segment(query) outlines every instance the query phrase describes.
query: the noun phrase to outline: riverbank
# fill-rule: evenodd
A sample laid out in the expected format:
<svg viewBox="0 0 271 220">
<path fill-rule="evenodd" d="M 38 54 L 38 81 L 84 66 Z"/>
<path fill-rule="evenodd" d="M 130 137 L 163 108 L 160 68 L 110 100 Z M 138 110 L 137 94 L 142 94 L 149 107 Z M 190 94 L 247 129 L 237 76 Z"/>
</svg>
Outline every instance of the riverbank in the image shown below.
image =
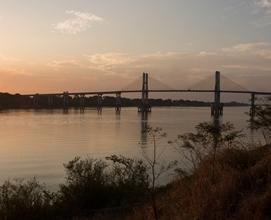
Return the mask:
<svg viewBox="0 0 271 220">
<path fill-rule="evenodd" d="M 147 219 L 153 219 L 152 205 L 148 198 L 149 190 L 147 186 L 147 177 L 143 163 L 138 160 L 126 159 L 122 157 L 113 156 L 108 158 L 111 162 L 110 174 L 105 172 L 107 166 L 104 161 L 75 159 L 64 166 L 67 172 L 67 181 L 57 193 L 52 193 L 35 180 L 27 182 L 7 182 L 0 187 L 0 219 L 15 219 L 19 216 L 23 219 Z M 226 219 L 271 219 L 271 213 L 269 209 L 271 203 L 271 146 L 264 146 L 251 149 L 226 149 L 218 152 L 216 162 L 214 177 L 212 171 L 213 163 L 212 158 L 206 157 L 192 173 L 179 172 L 174 181 L 162 188 L 157 188 L 156 194 L 157 208 L 159 215 L 159 219 Z"/>
<path fill-rule="evenodd" d="M 181 219 L 185 220 L 194 219 L 223 220 L 260 219 L 271 219 L 271 214 L 270 210 L 271 202 L 271 146 L 265 146 L 250 150 L 240 149 L 228 149 L 220 152 L 217 158 L 215 177 L 212 176 L 212 161 L 208 158 L 202 162 L 198 168 L 194 172 L 189 175 L 185 175 L 180 177 L 170 184 L 167 187 L 159 196 L 157 204 L 160 216 L 160 219 Z M 150 209 L 150 204 L 146 204 L 145 206 L 136 210 L 135 214 L 127 217 L 126 219 L 151 219 L 153 218 L 149 211 Z"/>
</svg>

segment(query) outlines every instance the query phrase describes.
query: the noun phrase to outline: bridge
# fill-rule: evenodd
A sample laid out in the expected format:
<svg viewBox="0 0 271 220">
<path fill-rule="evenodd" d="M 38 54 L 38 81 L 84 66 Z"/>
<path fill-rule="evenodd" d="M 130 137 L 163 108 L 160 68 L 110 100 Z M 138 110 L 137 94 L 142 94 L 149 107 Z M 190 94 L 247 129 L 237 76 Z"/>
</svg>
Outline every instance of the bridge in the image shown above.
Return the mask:
<svg viewBox="0 0 271 220">
<path fill-rule="evenodd" d="M 220 117 L 223 113 L 223 103 L 221 103 L 221 94 L 248 94 L 252 97 L 250 98 L 251 103 L 250 114 L 251 118 L 255 118 L 256 100 L 256 96 L 260 95 L 265 96 L 271 96 L 271 92 L 257 91 L 247 90 L 243 88 L 236 90 L 238 89 L 225 90 L 221 89 L 221 75 L 219 71 L 217 71 L 214 78 L 215 82 L 212 89 L 174 89 L 170 88 L 162 89 L 150 89 L 149 84 L 149 77 L 148 73 L 143 73 L 142 82 L 142 89 L 127 89 L 107 91 L 97 91 L 75 92 L 70 92 L 66 91 L 62 93 L 31 94 L 22 95 L 32 98 L 34 106 L 38 106 L 40 97 L 48 97 L 48 105 L 52 105 L 55 97 L 61 97 L 63 101 L 63 108 L 65 109 L 69 108 L 69 96 L 77 97 L 80 101 L 80 108 L 84 109 L 85 105 L 85 98 L 88 96 L 97 96 L 97 110 L 101 112 L 103 105 L 103 95 L 115 95 L 116 99 L 115 107 L 117 112 L 120 112 L 121 108 L 121 100 L 122 94 L 136 93 L 141 94 L 141 101 L 138 107 L 138 112 L 146 113 L 151 112 L 151 106 L 149 103 L 149 94 L 152 93 L 210 93 L 214 95 L 214 101 L 211 107 L 211 115 L 216 117 Z"/>
</svg>

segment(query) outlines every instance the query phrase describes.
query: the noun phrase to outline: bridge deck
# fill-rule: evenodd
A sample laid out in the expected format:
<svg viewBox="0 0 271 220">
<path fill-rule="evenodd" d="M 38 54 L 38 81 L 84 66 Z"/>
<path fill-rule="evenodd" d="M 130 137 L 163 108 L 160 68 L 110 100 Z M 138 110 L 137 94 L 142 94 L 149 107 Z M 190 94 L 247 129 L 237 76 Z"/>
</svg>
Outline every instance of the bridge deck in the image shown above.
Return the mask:
<svg viewBox="0 0 271 220">
<path fill-rule="evenodd" d="M 140 93 L 143 91 L 141 90 L 116 90 L 114 91 L 101 91 L 81 92 L 72 92 L 67 94 L 72 95 L 99 95 L 97 94 L 105 95 L 123 93 Z M 148 90 L 149 93 L 213 93 L 216 91 L 214 90 L 183 90 L 179 89 L 181 90 Z M 222 93 L 241 94 L 247 94 L 266 95 L 271 95 L 271 92 L 253 91 L 244 91 L 224 90 L 219 91 Z M 33 96 L 37 95 L 46 96 L 60 96 L 64 94 L 62 93 L 45 93 L 43 94 L 24 94 L 21 96 Z"/>
</svg>

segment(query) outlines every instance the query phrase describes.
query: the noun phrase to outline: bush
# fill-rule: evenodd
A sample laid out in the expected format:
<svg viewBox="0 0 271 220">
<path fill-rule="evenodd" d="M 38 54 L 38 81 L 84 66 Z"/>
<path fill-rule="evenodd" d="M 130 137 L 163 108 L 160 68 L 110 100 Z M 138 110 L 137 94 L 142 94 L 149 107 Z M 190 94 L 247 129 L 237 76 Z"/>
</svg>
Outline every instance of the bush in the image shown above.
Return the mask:
<svg viewBox="0 0 271 220">
<path fill-rule="evenodd" d="M 201 161 L 207 157 L 213 157 L 213 162 L 217 161 L 216 160 L 216 155 L 219 150 L 234 148 L 239 147 L 241 142 L 238 140 L 244 136 L 241 131 L 235 130 L 233 124 L 229 122 L 216 126 L 214 123 L 210 122 L 199 123 L 195 128 L 196 130 L 194 133 L 192 132 L 181 135 L 178 135 L 177 139 L 170 143 L 173 143 L 177 151 L 180 152 L 181 156 L 187 160 L 191 164 L 193 169 L 196 169 L 198 165 Z"/>
<path fill-rule="evenodd" d="M 258 106 L 255 110 L 255 116 L 254 118 L 250 120 L 250 127 L 254 129 L 259 130 L 261 131 L 265 140 L 266 144 L 270 144 L 271 142 L 271 108 L 270 106 L 264 107 Z"/>
<path fill-rule="evenodd" d="M 52 193 L 39 183 L 35 178 L 29 181 L 21 180 L 5 182 L 0 188 L 0 219 L 4 219 L 9 220 L 18 219 L 72 219 L 74 216 L 79 217 L 90 217 L 99 214 L 100 210 L 119 210 L 126 210 L 127 213 L 127 207 L 134 205 L 139 202 L 143 203 L 147 197 L 149 188 L 149 177 L 147 167 L 143 161 L 131 159 L 120 156 L 113 155 L 103 160 L 98 160 L 89 158 L 83 159 L 77 157 L 71 161 L 64 165 L 66 172 L 66 183 L 61 185 L 58 193 Z"/>
<path fill-rule="evenodd" d="M 54 213 L 53 205 L 56 198 L 54 194 L 45 189 L 45 187 L 39 183 L 36 179 L 33 179 L 29 181 L 20 180 L 14 181 L 6 181 L 0 188 L 0 219 L 6 219 L 10 220 L 17 219 L 53 219 L 56 213 Z"/>
<path fill-rule="evenodd" d="M 114 155 L 106 159 L 110 161 L 112 166 L 109 166 L 109 163 L 101 160 L 96 160 L 89 158 L 85 159 L 81 159 L 78 157 L 64 165 L 67 173 L 66 183 L 60 186 L 58 206 L 60 206 L 63 211 L 66 210 L 64 214 L 71 216 L 87 216 L 94 213 L 100 209 L 130 205 L 143 199 L 144 199 L 147 194 L 149 185 L 147 169 L 142 160 L 137 160 L 139 161 L 119 156 Z"/>
<path fill-rule="evenodd" d="M 212 164 L 210 162 L 211 158 L 205 157 L 199 164 L 192 174 L 184 177 L 172 183 L 165 193 L 159 196 L 157 205 L 160 215 L 160 219 L 182 219 L 187 220 L 191 219 L 226 220 L 256 219 L 263 220 L 271 219 L 270 207 L 271 203 L 271 145 L 250 150 L 240 149 L 227 149 L 221 150 L 217 156 L 215 183 L 210 172 Z M 141 216 L 137 218 L 148 218 L 139 214 L 144 213 L 145 216 L 149 207 L 144 207 L 135 214 Z"/>
</svg>

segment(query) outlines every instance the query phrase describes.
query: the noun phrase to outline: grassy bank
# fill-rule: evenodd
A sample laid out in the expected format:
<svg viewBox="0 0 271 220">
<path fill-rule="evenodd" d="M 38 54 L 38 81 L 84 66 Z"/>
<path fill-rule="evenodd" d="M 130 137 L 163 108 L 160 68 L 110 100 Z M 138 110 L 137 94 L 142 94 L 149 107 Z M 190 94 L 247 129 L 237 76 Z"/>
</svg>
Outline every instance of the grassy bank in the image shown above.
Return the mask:
<svg viewBox="0 0 271 220">
<path fill-rule="evenodd" d="M 55 193 L 50 192 L 35 180 L 18 182 L 6 182 L 0 189 L 0 219 L 7 219 L 28 219 L 154 219 L 150 197 L 150 189 L 148 183 L 148 176 L 143 162 L 114 156 L 109 158 L 110 162 L 87 159 L 83 160 L 77 158 L 65 165 L 67 173 L 67 182 L 60 186 L 59 192 Z M 159 219 L 271 219 L 271 204 L 271 146 L 265 146 L 249 150 L 241 149 L 225 149 L 217 153 L 217 157 L 214 177 L 212 170 L 213 163 L 211 158 L 206 157 L 190 175 L 183 173 L 176 177 L 175 181 L 162 188 L 157 189 L 156 194 Z"/>
<path fill-rule="evenodd" d="M 158 207 L 160 219 L 182 219 L 186 220 L 193 219 L 233 219 L 271 219 L 271 146 L 266 146 L 251 150 L 231 149 L 224 150 L 218 153 L 214 179 L 212 175 L 212 159 L 208 158 L 204 159 L 197 169 L 190 175 L 181 177 L 174 182 L 168 185 L 166 190 L 159 195 L 158 203 Z M 144 208 L 140 209 L 132 216 L 127 217 L 127 219 L 154 219 L 150 211 L 150 205 L 146 205 Z"/>
</svg>

